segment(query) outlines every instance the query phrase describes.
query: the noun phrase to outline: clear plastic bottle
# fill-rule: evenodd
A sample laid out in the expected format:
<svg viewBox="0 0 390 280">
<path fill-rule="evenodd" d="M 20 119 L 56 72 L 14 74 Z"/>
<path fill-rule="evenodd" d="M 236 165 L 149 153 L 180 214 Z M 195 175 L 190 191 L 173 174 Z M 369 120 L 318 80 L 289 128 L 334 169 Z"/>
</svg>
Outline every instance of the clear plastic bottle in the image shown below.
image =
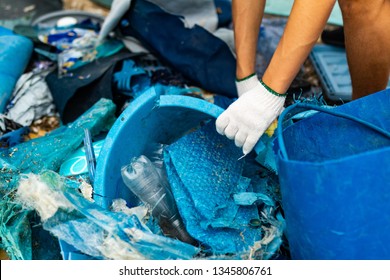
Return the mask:
<svg viewBox="0 0 390 280">
<path fill-rule="evenodd" d="M 152 216 L 157 219 L 164 235 L 181 240 L 182 241 L 191 244 L 196 245 L 197 243 L 187 232 L 180 216 L 172 193 L 166 177 L 165 178 L 161 176 L 156 167 L 146 156 L 143 155 L 133 158 L 129 164 L 122 167 L 121 172 L 124 183 L 143 203 L 150 207 Z"/>
<path fill-rule="evenodd" d="M 160 177 L 166 179 L 167 176 L 166 173 L 164 162 L 164 153 L 165 145 L 160 143 L 149 143 L 146 149 L 147 151 L 144 155 L 155 165 Z M 169 185 L 167 181 L 168 186 L 169 188 Z"/>
</svg>

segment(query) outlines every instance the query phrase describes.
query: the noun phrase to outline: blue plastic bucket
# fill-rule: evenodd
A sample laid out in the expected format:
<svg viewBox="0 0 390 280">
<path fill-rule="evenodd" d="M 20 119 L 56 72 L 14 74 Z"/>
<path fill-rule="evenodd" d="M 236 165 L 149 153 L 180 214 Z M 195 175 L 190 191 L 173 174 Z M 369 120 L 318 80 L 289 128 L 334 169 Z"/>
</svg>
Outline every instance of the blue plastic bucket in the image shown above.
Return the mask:
<svg viewBox="0 0 390 280">
<path fill-rule="evenodd" d="M 151 87 L 128 106 L 118 118 L 106 136 L 97 159 L 93 198 L 97 204 L 106 209 L 110 207 L 114 199 L 120 198 L 125 199 L 130 206 L 135 206 L 140 202 L 124 184 L 121 174 L 121 167 L 128 164 L 132 158 L 146 153 L 152 143 L 170 144 L 192 129 L 198 126 L 201 122 L 216 118 L 223 112 L 222 108 L 199 98 L 177 95 L 164 95 L 163 87 Z M 68 243 L 60 240 L 61 252 L 64 260 L 92 259 L 91 257 L 83 254 Z"/>
<path fill-rule="evenodd" d="M 106 138 L 97 161 L 94 188 L 94 198 L 96 202 L 104 208 L 108 208 L 114 198 L 122 198 L 131 203 L 131 201 L 137 201 L 125 185 L 121 176 L 121 167 L 129 163 L 132 158 L 144 154 L 149 147 L 151 143 L 170 144 L 198 125 L 202 122 L 216 117 L 222 113 L 223 109 L 211 103 L 201 99 L 192 97 L 177 95 L 164 95 L 161 88 L 152 87 L 132 102 L 118 118 L 109 132 Z"/>
<path fill-rule="evenodd" d="M 293 259 L 390 259 L 390 104 L 390 89 L 351 102 L 335 108 L 330 109 L 304 104 L 298 104 L 288 107 L 280 117 L 280 123 L 299 110 L 320 110 L 321 112 L 293 124 L 283 130 L 282 125 L 278 127 L 275 149 L 278 154 L 278 166 L 283 208 L 285 213 L 287 237 Z"/>
</svg>

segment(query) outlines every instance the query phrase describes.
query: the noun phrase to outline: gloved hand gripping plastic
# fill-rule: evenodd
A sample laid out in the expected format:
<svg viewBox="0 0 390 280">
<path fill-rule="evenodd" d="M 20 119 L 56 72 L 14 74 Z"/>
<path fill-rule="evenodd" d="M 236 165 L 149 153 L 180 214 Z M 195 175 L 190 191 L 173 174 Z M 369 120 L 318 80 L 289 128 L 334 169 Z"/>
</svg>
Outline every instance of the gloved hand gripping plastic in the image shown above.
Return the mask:
<svg viewBox="0 0 390 280">
<path fill-rule="evenodd" d="M 241 83 L 237 83 L 237 87 L 240 97 L 227 108 L 217 119 L 216 124 L 216 128 L 219 134 L 224 135 L 228 138 L 234 141 L 236 146 L 242 148 L 244 155 L 248 154 L 254 147 L 262 135 L 271 124 L 282 112 L 286 94 L 278 94 L 267 87 L 258 80 L 256 76 L 254 76 L 245 81 L 245 85 Z"/>
</svg>

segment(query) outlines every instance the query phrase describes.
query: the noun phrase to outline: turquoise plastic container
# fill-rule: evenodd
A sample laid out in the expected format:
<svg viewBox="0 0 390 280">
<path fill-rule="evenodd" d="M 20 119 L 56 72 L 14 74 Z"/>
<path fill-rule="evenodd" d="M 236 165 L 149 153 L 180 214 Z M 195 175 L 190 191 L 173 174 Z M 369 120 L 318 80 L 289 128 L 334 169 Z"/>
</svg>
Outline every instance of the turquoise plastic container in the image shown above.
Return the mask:
<svg viewBox="0 0 390 280">
<path fill-rule="evenodd" d="M 292 259 L 390 259 L 390 109 L 390 89 L 351 102 L 335 108 L 329 109 L 303 104 L 298 104 L 288 107 L 281 116 L 280 120 L 286 119 L 297 111 L 314 109 L 322 112 L 297 122 L 282 131 L 282 125 L 278 127 L 275 149 L 278 154 L 278 168 L 283 206 L 286 222 L 286 232 Z"/>
<path fill-rule="evenodd" d="M 9 100 L 17 81 L 24 71 L 30 59 L 33 48 L 33 44 L 31 40 L 25 37 L 19 35 L 13 34 L 13 32 L 0 26 L 0 113 L 4 113 Z"/>
</svg>

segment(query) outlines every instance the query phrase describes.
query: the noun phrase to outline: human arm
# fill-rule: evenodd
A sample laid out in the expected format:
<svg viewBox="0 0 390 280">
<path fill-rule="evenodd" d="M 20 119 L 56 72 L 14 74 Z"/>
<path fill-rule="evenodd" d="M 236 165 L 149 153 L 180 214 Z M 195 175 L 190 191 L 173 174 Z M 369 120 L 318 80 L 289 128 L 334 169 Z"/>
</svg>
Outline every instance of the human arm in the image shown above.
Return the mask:
<svg viewBox="0 0 390 280">
<path fill-rule="evenodd" d="M 277 92 L 283 93 L 287 91 L 291 83 L 299 71 L 301 66 L 309 54 L 312 48 L 317 41 L 328 19 L 336 0 L 323 0 L 319 1 L 305 0 L 295 0 L 287 23 L 283 34 L 269 65 L 262 78 L 265 84 Z"/>
<path fill-rule="evenodd" d="M 216 126 L 219 133 L 235 141 L 236 146 L 244 148 L 242 153 L 246 154 L 250 152 L 266 129 L 278 116 L 283 109 L 285 93 L 319 36 L 324 27 L 336 0 L 313 1 L 309 0 L 295 0 L 286 28 L 268 67 L 260 83 L 255 75 L 241 82 L 237 82 L 237 87 L 240 97 L 217 119 Z M 247 1 L 233 0 L 233 14 L 235 38 L 237 59 L 237 78 L 241 78 L 254 72 L 256 48 L 259 26 L 257 21 L 258 17 L 249 6 L 256 5 L 254 0 Z"/>
<path fill-rule="evenodd" d="M 235 48 L 237 65 L 236 68 L 236 75 L 237 79 L 241 79 L 255 72 L 255 60 L 258 40 L 258 36 L 265 6 L 265 0 L 233 0 L 232 3 L 233 28 L 234 32 Z"/>
</svg>

